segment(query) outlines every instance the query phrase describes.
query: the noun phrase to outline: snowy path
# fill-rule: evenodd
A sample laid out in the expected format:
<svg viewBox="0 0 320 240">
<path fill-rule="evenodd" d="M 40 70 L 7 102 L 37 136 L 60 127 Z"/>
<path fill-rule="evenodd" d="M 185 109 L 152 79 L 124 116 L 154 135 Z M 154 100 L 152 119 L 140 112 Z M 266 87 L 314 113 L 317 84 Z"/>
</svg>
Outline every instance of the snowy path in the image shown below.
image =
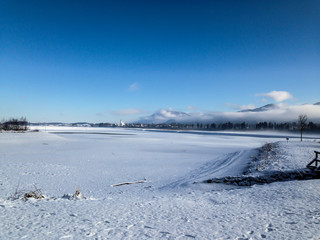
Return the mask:
<svg viewBox="0 0 320 240">
<path fill-rule="evenodd" d="M 180 186 L 183 187 L 189 186 L 195 182 L 201 182 L 214 177 L 237 176 L 241 175 L 245 168 L 247 168 L 248 164 L 251 160 L 251 156 L 253 156 L 256 154 L 256 150 L 242 150 L 242 151 L 226 154 L 218 157 L 212 161 L 212 160 L 205 163 L 199 168 L 192 171 L 178 180 L 162 188 L 175 188 Z"/>
</svg>

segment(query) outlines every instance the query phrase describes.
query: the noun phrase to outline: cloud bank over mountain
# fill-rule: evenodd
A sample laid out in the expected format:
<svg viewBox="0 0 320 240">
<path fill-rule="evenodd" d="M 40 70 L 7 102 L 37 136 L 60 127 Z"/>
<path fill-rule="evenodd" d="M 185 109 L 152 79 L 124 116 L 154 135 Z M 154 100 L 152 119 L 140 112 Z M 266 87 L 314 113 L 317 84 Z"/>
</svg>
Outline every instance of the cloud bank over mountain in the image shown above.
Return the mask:
<svg viewBox="0 0 320 240">
<path fill-rule="evenodd" d="M 206 112 L 208 113 L 194 112 L 187 113 L 185 112 L 175 111 L 172 109 L 162 109 L 153 114 L 152 115 L 140 118 L 137 122 L 142 123 L 156 123 L 154 124 L 175 122 L 182 123 L 196 123 L 194 122 L 210 123 L 214 122 L 217 123 L 230 121 L 231 122 L 259 122 L 263 121 L 272 122 L 289 122 L 293 121 L 296 122 L 300 114 L 307 114 L 309 121 L 320 123 L 320 104 L 314 104 L 294 105 L 290 106 L 286 104 L 280 103 L 278 104 L 269 104 L 258 108 L 238 111 L 239 112 Z"/>
</svg>

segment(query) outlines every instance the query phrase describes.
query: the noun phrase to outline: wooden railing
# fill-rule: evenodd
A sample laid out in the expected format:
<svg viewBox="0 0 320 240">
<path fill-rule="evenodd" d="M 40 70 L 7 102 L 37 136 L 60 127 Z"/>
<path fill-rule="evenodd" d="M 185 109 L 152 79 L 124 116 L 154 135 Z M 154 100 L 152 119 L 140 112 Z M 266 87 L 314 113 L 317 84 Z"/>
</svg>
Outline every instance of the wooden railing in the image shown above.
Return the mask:
<svg viewBox="0 0 320 240">
<path fill-rule="evenodd" d="M 316 151 L 314 151 L 315 153 L 315 157 L 307 166 L 307 168 L 312 169 L 310 170 L 319 171 L 320 173 L 320 160 L 319 158 L 320 152 Z"/>
</svg>

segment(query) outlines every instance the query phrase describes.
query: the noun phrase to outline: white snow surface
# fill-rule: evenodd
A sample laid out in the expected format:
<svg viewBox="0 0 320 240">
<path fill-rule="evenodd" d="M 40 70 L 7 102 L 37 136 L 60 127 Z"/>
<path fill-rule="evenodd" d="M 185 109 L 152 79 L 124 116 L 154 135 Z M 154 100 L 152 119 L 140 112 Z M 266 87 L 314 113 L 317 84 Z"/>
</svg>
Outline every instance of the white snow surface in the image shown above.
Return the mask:
<svg viewBox="0 0 320 240">
<path fill-rule="evenodd" d="M 265 143 L 274 143 L 273 153 L 258 171 L 284 171 L 304 168 L 314 157 L 314 150 L 320 151 L 319 135 L 310 136 L 302 142 L 291 133 L 288 143 L 283 133 L 212 133 L 194 132 L 146 131 L 139 129 L 42 127 L 40 132 L 17 133 L 11 132 L 0 132 L 0 239 L 264 239 L 320 239 L 320 180 L 310 180 L 279 182 L 248 187 L 239 187 L 220 184 L 206 184 L 200 182 L 214 177 L 241 176 Z M 16 190 L 28 192 L 34 190 L 36 186 L 45 195 L 44 199 L 14 200 L 10 198 Z M 73 195 L 79 187 L 84 198 L 63 197 Z M 137 183 L 115 187 L 111 186 L 120 183 Z"/>
</svg>

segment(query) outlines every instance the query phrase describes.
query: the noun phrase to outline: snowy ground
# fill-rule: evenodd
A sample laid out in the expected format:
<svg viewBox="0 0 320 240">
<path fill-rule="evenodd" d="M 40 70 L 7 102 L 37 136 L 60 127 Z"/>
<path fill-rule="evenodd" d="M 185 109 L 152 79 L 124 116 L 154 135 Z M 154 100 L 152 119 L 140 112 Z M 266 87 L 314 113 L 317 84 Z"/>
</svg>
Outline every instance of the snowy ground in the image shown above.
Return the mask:
<svg viewBox="0 0 320 240">
<path fill-rule="evenodd" d="M 292 134 L 288 143 L 285 139 L 286 134 L 264 133 L 230 133 L 208 134 L 200 132 L 183 133 L 117 129 L 71 128 L 53 128 L 45 127 L 41 132 L 19 133 L 0 133 L 0 239 L 262 239 L 320 239 L 320 180 L 290 181 L 247 187 L 229 186 L 222 184 L 205 184 L 200 182 L 210 178 L 230 176 L 241 176 L 245 170 L 250 169 L 253 175 L 273 171 L 283 171 L 301 169 L 314 157 L 313 151 L 320 149 L 319 136 L 311 136 L 302 143 Z M 16 190 L 29 191 L 34 189 L 35 184 L 47 198 L 40 200 L 30 199 L 26 201 L 8 199 Z M 73 195 L 79 186 L 86 199 L 72 200 L 63 197 L 64 193 Z M 259 150 L 265 143 L 274 143 L 272 151 L 261 157 Z M 146 179 L 145 183 L 112 187 L 113 184 L 138 181 Z M 253 162 L 260 155 L 259 161 Z"/>
</svg>

